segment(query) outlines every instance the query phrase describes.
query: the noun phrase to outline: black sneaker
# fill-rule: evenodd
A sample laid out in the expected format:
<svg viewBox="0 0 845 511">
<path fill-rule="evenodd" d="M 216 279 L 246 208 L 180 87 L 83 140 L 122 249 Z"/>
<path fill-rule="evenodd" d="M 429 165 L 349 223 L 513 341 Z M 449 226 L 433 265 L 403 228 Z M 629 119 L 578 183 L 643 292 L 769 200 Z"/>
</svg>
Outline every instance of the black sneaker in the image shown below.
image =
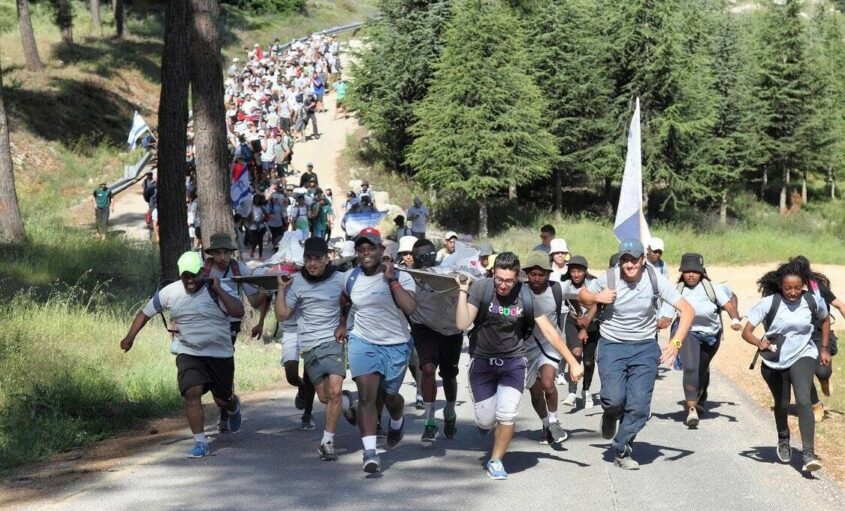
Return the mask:
<svg viewBox="0 0 845 511">
<path fill-rule="evenodd" d="M 613 439 L 616 434 L 618 425 L 618 420 L 606 411 L 602 413 L 601 425 L 601 429 L 602 437 L 607 440 Z"/>
<path fill-rule="evenodd" d="M 380 465 L 380 459 L 375 448 L 370 450 L 365 450 L 363 454 L 363 470 L 368 473 L 375 473 L 379 471 Z"/>
<path fill-rule="evenodd" d="M 318 450 L 319 455 L 321 460 L 326 461 L 335 461 L 339 459 L 335 451 L 334 445 L 332 441 L 322 444 Z"/>
<path fill-rule="evenodd" d="M 387 447 L 392 448 L 396 446 L 401 440 L 403 436 L 404 424 L 404 418 L 403 416 L 401 425 L 398 429 L 394 429 L 388 426 L 387 439 Z"/>
<path fill-rule="evenodd" d="M 343 408 L 342 411 L 344 418 L 352 425 L 356 425 L 357 421 L 357 401 L 354 397 L 351 392 L 347 390 L 343 390 L 342 395 L 346 396 L 350 404 L 349 408 Z"/>
<path fill-rule="evenodd" d="M 448 439 L 454 439 L 456 435 L 457 431 L 456 424 L 457 416 L 455 415 L 451 417 L 444 417 L 444 436 Z"/>
<path fill-rule="evenodd" d="M 217 425 L 217 429 L 219 433 L 230 433 L 229 422 L 229 415 L 224 409 L 220 408 L 219 411 Z"/>
<path fill-rule="evenodd" d="M 779 438 L 777 448 L 777 455 L 779 460 L 784 463 L 789 463 L 791 459 L 792 451 L 791 453 L 790 441 L 789 437 L 785 438 Z"/>
<path fill-rule="evenodd" d="M 813 452 L 805 452 L 803 455 L 803 461 L 802 472 L 813 472 L 823 468 L 820 462 Z"/>
<path fill-rule="evenodd" d="M 297 410 L 304 410 L 305 406 L 303 392 L 303 387 L 300 385 L 294 400 L 294 404 Z"/>
<path fill-rule="evenodd" d="M 554 443 L 551 433 L 548 427 L 543 426 L 539 443 L 542 445 L 550 445 Z"/>
<path fill-rule="evenodd" d="M 307 412 L 302 415 L 301 420 L 300 430 L 307 431 L 314 430 L 316 427 L 313 419 L 310 413 Z"/>
<path fill-rule="evenodd" d="M 439 429 L 437 425 L 426 425 L 423 433 L 421 438 L 421 442 L 428 443 L 433 443 L 436 439 L 438 435 Z"/>
</svg>

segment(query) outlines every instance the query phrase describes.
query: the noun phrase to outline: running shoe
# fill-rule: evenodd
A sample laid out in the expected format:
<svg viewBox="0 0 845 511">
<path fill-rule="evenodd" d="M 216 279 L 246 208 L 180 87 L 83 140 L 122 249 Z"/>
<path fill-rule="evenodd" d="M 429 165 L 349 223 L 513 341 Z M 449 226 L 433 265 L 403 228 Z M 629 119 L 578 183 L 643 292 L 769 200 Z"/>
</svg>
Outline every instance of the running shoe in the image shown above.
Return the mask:
<svg viewBox="0 0 845 511">
<path fill-rule="evenodd" d="M 606 411 L 602 413 L 601 425 L 601 429 L 602 437 L 607 440 L 613 439 L 617 432 L 618 420 Z"/>
<path fill-rule="evenodd" d="M 566 441 L 568 438 L 568 434 L 562 426 L 557 422 L 551 422 L 549 425 L 548 430 L 553 443 L 559 444 Z"/>
<path fill-rule="evenodd" d="M 437 425 L 426 425 L 423 433 L 421 438 L 421 442 L 428 443 L 433 443 L 436 439 L 438 435 L 439 429 Z"/>
<path fill-rule="evenodd" d="M 377 425 L 376 434 L 377 438 L 385 438 L 387 435 L 384 429 L 380 420 L 377 423 Z"/>
<path fill-rule="evenodd" d="M 562 402 L 563 406 L 573 407 L 575 406 L 577 398 L 577 394 L 570 392 L 567 396 Z"/>
<path fill-rule="evenodd" d="M 415 404 L 415 408 L 418 410 L 425 410 L 425 405 L 423 400 L 421 396 L 417 396 Z"/>
<path fill-rule="evenodd" d="M 194 447 L 189 450 L 187 457 L 190 458 L 200 458 L 205 456 L 209 454 L 209 447 L 207 442 L 196 441 Z"/>
<path fill-rule="evenodd" d="M 379 471 L 380 467 L 380 459 L 375 449 L 371 449 L 369 450 L 365 450 L 363 454 L 363 463 L 362 467 L 365 472 L 370 473 L 375 473 Z"/>
<path fill-rule="evenodd" d="M 348 408 L 343 408 L 342 411 L 343 415 L 348 422 L 352 425 L 356 425 L 357 421 L 357 401 L 354 397 L 351 392 L 347 390 L 343 390 L 342 395 L 346 396 L 350 404 Z"/>
<path fill-rule="evenodd" d="M 220 408 L 218 414 L 217 429 L 219 433 L 226 433 L 230 432 L 229 423 L 229 415 L 224 409 Z"/>
<path fill-rule="evenodd" d="M 242 418 L 240 402 L 238 397 L 235 397 L 237 409 L 237 412 L 233 414 L 228 414 L 228 423 L 230 431 L 234 433 L 239 431 L 242 423 Z"/>
<path fill-rule="evenodd" d="M 693 429 L 697 428 L 699 421 L 698 410 L 694 407 L 688 409 L 688 413 L 685 422 L 688 428 Z"/>
<path fill-rule="evenodd" d="M 448 439 L 454 439 L 456 435 L 457 431 L 456 424 L 457 418 L 456 414 L 450 417 L 446 417 L 444 414 L 444 436 Z"/>
<path fill-rule="evenodd" d="M 587 409 L 591 409 L 595 404 L 593 397 L 589 390 L 584 390 L 583 393 L 584 408 Z"/>
<path fill-rule="evenodd" d="M 548 427 L 543 426 L 541 434 L 541 438 L 539 443 L 542 445 L 550 445 L 554 443 L 551 433 Z"/>
<path fill-rule="evenodd" d="M 822 392 L 824 395 L 829 397 L 831 395 L 830 384 L 829 379 L 820 379 L 819 381 Z"/>
<path fill-rule="evenodd" d="M 394 429 L 388 425 L 387 440 L 387 447 L 392 448 L 396 446 L 400 442 L 403 437 L 404 423 L 404 418 L 403 416 L 401 425 L 398 429 Z"/>
<path fill-rule="evenodd" d="M 777 456 L 780 461 L 784 463 L 789 463 L 791 459 L 792 451 L 791 453 L 790 441 L 789 437 L 785 438 L 779 438 L 777 446 Z"/>
<path fill-rule="evenodd" d="M 509 477 L 505 470 L 501 460 L 491 460 L 486 464 L 486 470 L 489 477 L 495 480 L 505 480 Z"/>
<path fill-rule="evenodd" d="M 307 431 L 313 430 L 316 428 L 315 423 L 310 413 L 307 412 L 302 415 L 301 419 L 300 430 Z"/>
<path fill-rule="evenodd" d="M 555 380 L 555 384 L 558 385 L 564 385 L 568 383 L 566 380 L 565 376 L 561 373 L 560 373 L 556 376 Z"/>
<path fill-rule="evenodd" d="M 335 451 L 334 442 L 330 441 L 320 445 L 318 452 L 321 460 L 326 461 L 337 461 L 338 457 Z"/>
<path fill-rule="evenodd" d="M 300 385 L 294 400 L 294 404 L 297 410 L 304 410 L 305 406 L 303 391 L 303 387 L 304 386 Z"/>
<path fill-rule="evenodd" d="M 639 470 L 640 466 L 638 462 L 633 459 L 631 455 L 633 451 L 626 447 L 625 453 L 621 455 L 619 453 L 615 457 L 614 464 L 618 467 L 624 470 Z"/>
<path fill-rule="evenodd" d="M 813 452 L 804 452 L 803 459 L 802 472 L 813 472 L 823 468 L 820 462 Z"/>
</svg>

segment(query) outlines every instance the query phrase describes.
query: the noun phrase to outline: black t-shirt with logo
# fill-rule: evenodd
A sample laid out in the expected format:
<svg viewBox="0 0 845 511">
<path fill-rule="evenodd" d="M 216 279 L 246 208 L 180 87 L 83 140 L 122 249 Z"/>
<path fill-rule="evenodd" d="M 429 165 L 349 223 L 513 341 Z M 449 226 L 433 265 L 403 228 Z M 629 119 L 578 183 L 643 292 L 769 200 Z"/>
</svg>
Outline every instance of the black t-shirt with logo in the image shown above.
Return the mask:
<svg viewBox="0 0 845 511">
<path fill-rule="evenodd" d="M 469 290 L 468 303 L 480 309 L 475 321 L 481 317 L 481 308 L 487 309 L 486 316 L 470 336 L 469 354 L 474 358 L 511 358 L 524 356 L 524 343 L 519 333 L 518 324 L 524 318 L 524 310 L 522 304 L 518 299 L 522 283 L 517 283 L 507 296 L 501 297 L 496 294 L 494 289 L 492 303 L 481 304 L 483 290 L 487 281 L 493 279 L 480 279 L 473 283 Z"/>
</svg>

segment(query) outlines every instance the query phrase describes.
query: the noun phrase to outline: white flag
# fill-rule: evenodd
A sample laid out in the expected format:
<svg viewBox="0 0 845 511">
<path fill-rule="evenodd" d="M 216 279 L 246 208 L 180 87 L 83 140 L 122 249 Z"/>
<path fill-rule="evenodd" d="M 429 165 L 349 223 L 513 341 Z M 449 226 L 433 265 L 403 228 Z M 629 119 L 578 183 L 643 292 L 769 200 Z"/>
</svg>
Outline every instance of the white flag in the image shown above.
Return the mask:
<svg viewBox="0 0 845 511">
<path fill-rule="evenodd" d="M 648 226 L 642 210 L 642 194 L 643 190 L 642 183 L 641 143 L 640 120 L 640 109 L 639 98 L 636 98 L 636 105 L 629 129 L 626 160 L 622 182 L 621 191 L 614 226 L 614 233 L 618 241 L 629 239 L 638 239 L 646 247 L 651 238 Z"/>
<path fill-rule="evenodd" d="M 127 141 L 130 146 L 130 150 L 135 150 L 137 140 L 145 131 L 149 131 L 149 127 L 141 115 L 135 110 L 132 124 Z"/>
</svg>

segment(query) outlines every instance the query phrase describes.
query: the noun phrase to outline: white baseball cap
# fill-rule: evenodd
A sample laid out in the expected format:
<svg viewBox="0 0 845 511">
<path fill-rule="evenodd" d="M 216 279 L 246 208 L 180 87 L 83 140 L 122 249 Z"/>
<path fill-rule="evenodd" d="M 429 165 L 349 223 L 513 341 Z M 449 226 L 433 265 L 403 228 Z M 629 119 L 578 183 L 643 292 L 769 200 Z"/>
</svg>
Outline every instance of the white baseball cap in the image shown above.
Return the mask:
<svg viewBox="0 0 845 511">
<path fill-rule="evenodd" d="M 453 231 L 448 231 L 450 232 L 447 232 L 444 238 L 444 240 L 449 240 L 453 238 L 457 238 L 458 237 L 457 233 Z"/>
<path fill-rule="evenodd" d="M 568 253 L 569 251 L 566 240 L 565 239 L 559 238 L 554 238 L 550 243 L 550 249 L 549 253 L 552 254 L 562 252 Z"/>
<path fill-rule="evenodd" d="M 399 239 L 398 253 L 409 252 L 413 252 L 413 247 L 417 240 L 416 236 L 404 236 Z"/>
<path fill-rule="evenodd" d="M 658 251 L 656 250 L 664 251 L 664 241 L 660 238 L 654 237 L 649 241 L 648 248 L 652 251 Z"/>
</svg>

